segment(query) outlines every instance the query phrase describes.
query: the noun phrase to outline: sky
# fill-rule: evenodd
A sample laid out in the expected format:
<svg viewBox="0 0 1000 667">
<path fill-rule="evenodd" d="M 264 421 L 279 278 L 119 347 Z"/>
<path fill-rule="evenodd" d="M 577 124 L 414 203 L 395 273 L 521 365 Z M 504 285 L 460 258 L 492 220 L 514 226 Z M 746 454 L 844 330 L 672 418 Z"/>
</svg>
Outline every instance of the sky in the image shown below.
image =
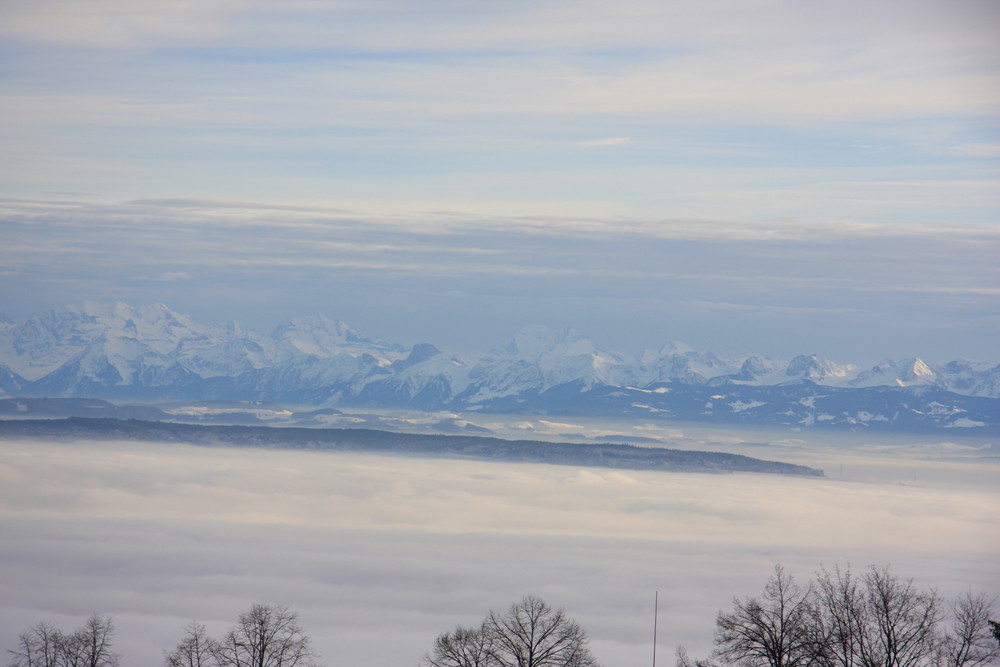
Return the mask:
<svg viewBox="0 0 1000 667">
<path fill-rule="evenodd" d="M 977 458 L 974 445 L 927 442 L 894 450 L 882 443 L 789 441 L 753 451 L 753 455 L 820 466 L 827 479 L 769 475 L 669 473 L 361 455 L 120 442 L 3 442 L 0 451 L 0 648 L 12 647 L 18 633 L 43 620 L 69 632 L 92 613 L 111 616 L 118 630 L 114 645 L 125 667 L 158 665 L 194 617 L 218 638 L 255 602 L 285 605 L 295 611 L 326 666 L 416 665 L 438 634 L 479 623 L 490 609 L 501 610 L 530 593 L 565 611 L 587 630 L 595 657 L 606 667 L 651 664 L 654 596 L 659 596 L 657 664 L 673 665 L 675 646 L 684 645 L 693 657 L 709 654 L 717 611 L 731 608 L 733 596 L 758 595 L 778 562 L 804 586 L 823 567 L 850 566 L 856 573 L 876 564 L 952 600 L 969 590 L 995 593 L 1000 586 L 997 464 Z M 729 433 L 729 446 L 746 444 L 746 435 Z"/>
<path fill-rule="evenodd" d="M 12 318 L 83 300 L 163 304 L 215 324 L 234 318 L 266 332 L 287 317 L 322 312 L 367 334 L 406 344 L 427 341 L 455 352 L 485 352 L 528 323 L 576 329 L 603 347 L 632 354 L 675 339 L 725 355 L 816 353 L 842 362 L 868 364 L 887 358 L 999 360 L 1000 251 L 1000 6 L 989 0 L 805 3 L 782 0 L 700 2 L 517 0 L 491 3 L 441 0 L 147 2 L 42 0 L 0 3 L 0 314 Z"/>
</svg>

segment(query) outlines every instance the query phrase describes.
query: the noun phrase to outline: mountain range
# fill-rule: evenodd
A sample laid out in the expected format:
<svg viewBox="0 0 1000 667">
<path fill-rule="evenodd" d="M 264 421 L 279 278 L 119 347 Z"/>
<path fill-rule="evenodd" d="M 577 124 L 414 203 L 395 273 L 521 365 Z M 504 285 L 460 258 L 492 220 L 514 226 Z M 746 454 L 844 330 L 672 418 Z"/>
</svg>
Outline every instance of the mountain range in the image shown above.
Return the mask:
<svg viewBox="0 0 1000 667">
<path fill-rule="evenodd" d="M 205 325 L 162 304 L 86 303 L 42 312 L 21 321 L 0 320 L 0 396 L 87 397 L 136 401 L 269 401 L 296 405 L 596 415 L 789 426 L 795 428 L 843 428 L 877 430 L 948 430 L 967 433 L 995 433 L 1000 422 L 1000 365 L 961 360 L 933 366 L 918 358 L 888 360 L 864 369 L 807 355 L 778 359 L 757 355 L 728 360 L 674 341 L 635 356 L 602 349 L 573 330 L 555 331 L 534 325 L 517 331 L 507 343 L 475 359 L 445 352 L 426 342 L 408 347 L 365 336 L 343 323 L 318 314 L 282 322 L 270 335 L 261 335 L 233 321 L 225 326 Z"/>
</svg>

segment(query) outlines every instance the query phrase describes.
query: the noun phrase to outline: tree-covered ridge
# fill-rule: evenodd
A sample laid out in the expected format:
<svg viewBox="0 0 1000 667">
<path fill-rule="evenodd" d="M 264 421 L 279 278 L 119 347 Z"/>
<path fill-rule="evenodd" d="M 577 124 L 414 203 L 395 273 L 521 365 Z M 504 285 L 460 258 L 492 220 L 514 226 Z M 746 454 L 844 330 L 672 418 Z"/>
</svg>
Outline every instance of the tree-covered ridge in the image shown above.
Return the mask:
<svg viewBox="0 0 1000 667">
<path fill-rule="evenodd" d="M 133 420 L 70 418 L 62 420 L 0 420 L 0 438 L 29 437 L 61 437 L 173 442 L 180 442 L 206 446 L 219 445 L 389 454 L 464 459 L 584 466 L 637 470 L 655 470 L 681 472 L 752 472 L 815 476 L 823 476 L 822 471 L 804 466 L 760 459 L 735 454 L 613 444 L 581 444 L 502 439 L 482 436 L 459 436 L 408 434 L 364 429 L 328 429 L 240 426 L 199 425 Z"/>
</svg>

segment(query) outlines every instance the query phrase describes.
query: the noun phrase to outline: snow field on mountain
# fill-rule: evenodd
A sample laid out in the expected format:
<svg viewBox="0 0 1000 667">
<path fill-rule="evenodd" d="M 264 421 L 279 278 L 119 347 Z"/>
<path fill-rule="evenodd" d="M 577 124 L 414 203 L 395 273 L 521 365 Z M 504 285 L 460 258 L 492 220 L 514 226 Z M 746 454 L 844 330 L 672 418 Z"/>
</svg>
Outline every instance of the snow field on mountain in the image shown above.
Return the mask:
<svg viewBox="0 0 1000 667">
<path fill-rule="evenodd" d="M 784 360 L 752 356 L 728 361 L 671 340 L 658 351 L 646 351 L 635 357 L 602 349 L 572 330 L 556 332 L 535 325 L 516 332 L 507 344 L 476 358 L 462 358 L 425 344 L 411 349 L 366 337 L 345 324 L 320 315 L 292 319 L 279 325 L 270 336 L 259 335 L 234 322 L 223 327 L 203 325 L 162 305 L 132 306 L 122 303 L 86 303 L 36 315 L 22 322 L 0 325 L 0 362 L 28 383 L 35 382 L 54 395 L 99 395 L 101 388 L 164 388 L 159 394 L 170 394 L 171 384 L 199 385 L 202 394 L 217 392 L 219 398 L 235 398 L 239 392 L 310 397 L 318 401 L 366 395 L 370 401 L 411 399 L 430 386 L 443 403 L 458 397 L 470 404 L 576 382 L 584 389 L 598 385 L 643 387 L 658 382 L 743 384 L 753 386 L 767 386 L 805 380 L 832 387 L 933 386 L 964 395 L 1000 397 L 1000 366 L 959 360 L 932 366 L 919 359 L 887 360 L 867 370 L 803 354 Z M 15 395 L 17 380 L 4 380 L 6 394 Z"/>
</svg>

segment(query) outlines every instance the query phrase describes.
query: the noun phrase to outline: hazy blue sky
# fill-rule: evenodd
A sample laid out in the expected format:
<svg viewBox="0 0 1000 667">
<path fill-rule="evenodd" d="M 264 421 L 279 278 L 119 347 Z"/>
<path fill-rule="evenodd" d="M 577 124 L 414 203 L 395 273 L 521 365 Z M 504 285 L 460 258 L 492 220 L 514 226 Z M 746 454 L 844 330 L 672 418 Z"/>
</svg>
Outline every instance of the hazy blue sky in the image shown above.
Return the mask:
<svg viewBox="0 0 1000 667">
<path fill-rule="evenodd" d="M 528 322 L 575 327 L 605 346 L 629 352 L 678 339 L 727 354 L 815 352 L 845 361 L 870 362 L 887 355 L 998 360 L 1000 276 L 1000 5 L 989 0 L 808 3 L 790 1 L 669 3 L 660 0 L 491 2 L 367 0 L 360 2 L 39 0 L 0 4 L 0 311 L 11 317 L 82 299 L 164 303 L 205 320 L 240 319 L 266 330 L 286 316 L 321 311 L 368 333 L 407 343 L 425 340 L 461 350 L 484 350 Z"/>
</svg>

